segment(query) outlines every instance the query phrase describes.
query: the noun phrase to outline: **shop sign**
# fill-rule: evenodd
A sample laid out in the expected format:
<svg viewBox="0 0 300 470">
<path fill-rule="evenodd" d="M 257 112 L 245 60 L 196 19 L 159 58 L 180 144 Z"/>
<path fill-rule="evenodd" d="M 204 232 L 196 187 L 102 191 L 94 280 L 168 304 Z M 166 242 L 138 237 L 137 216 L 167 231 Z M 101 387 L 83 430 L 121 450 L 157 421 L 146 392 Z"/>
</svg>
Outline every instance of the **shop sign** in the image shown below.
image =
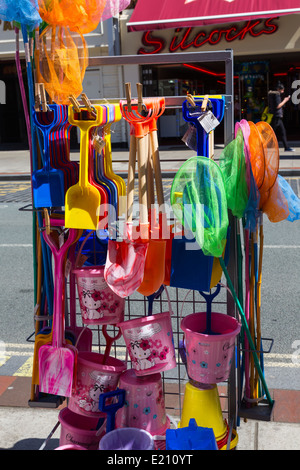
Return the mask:
<svg viewBox="0 0 300 470">
<path fill-rule="evenodd" d="M 157 54 L 167 47 L 170 53 L 184 51 L 191 48 L 198 49 L 207 44 L 213 46 L 219 44 L 222 39 L 229 43 L 238 40 L 244 40 L 247 36 L 256 37 L 273 34 L 279 29 L 278 25 L 273 21 L 279 18 L 271 18 L 264 20 L 251 20 L 246 22 L 241 25 L 240 23 L 234 24 L 227 27 L 215 28 L 209 32 L 190 27 L 186 28 L 179 28 L 175 29 L 175 33 L 168 44 L 164 38 L 154 35 L 153 31 L 148 31 L 143 34 L 142 40 L 143 46 L 138 50 L 138 54 Z"/>
</svg>

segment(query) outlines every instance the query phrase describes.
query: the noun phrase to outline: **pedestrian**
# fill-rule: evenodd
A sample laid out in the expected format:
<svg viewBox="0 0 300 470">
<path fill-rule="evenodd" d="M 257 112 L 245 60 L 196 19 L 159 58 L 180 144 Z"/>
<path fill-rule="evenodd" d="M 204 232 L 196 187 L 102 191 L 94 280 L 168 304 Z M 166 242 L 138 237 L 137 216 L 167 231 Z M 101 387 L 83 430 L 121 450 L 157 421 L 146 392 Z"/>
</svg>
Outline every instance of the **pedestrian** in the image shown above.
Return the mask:
<svg viewBox="0 0 300 470">
<path fill-rule="evenodd" d="M 284 92 L 284 85 L 279 81 L 276 86 L 276 91 L 269 91 L 268 98 L 269 113 L 273 115 L 272 122 L 271 120 L 271 125 L 276 133 L 277 139 L 282 141 L 284 146 L 285 151 L 295 151 L 294 148 L 289 147 L 287 140 L 286 131 L 283 121 L 283 108 L 290 99 L 290 95 L 282 99 L 282 96 Z"/>
</svg>

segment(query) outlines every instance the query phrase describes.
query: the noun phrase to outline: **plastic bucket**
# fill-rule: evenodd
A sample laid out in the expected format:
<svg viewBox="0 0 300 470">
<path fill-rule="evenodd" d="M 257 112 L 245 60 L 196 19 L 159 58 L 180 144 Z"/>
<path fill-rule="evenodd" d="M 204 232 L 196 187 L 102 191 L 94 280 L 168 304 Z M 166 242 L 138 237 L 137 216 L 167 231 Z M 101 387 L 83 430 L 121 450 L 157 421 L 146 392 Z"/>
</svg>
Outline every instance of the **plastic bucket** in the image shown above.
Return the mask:
<svg viewBox="0 0 300 470">
<path fill-rule="evenodd" d="M 97 426 L 99 421 L 98 418 L 88 418 L 74 413 L 66 407 L 61 410 L 59 414 L 59 420 L 61 424 L 61 430 L 59 444 L 60 447 L 65 446 L 79 446 L 88 450 L 97 450 L 99 446 L 99 442 L 105 433 L 106 422 L 103 423 L 101 429 L 97 436 Z"/>
<path fill-rule="evenodd" d="M 143 376 L 168 370 L 176 367 L 175 351 L 174 347 L 173 336 L 170 311 L 126 321 L 118 325 L 122 332 L 133 367 L 137 376 Z"/>
<path fill-rule="evenodd" d="M 121 429 L 116 429 L 106 434 L 101 440 L 99 446 L 99 450 L 154 450 L 154 441 L 150 433 L 144 430 L 136 428 L 119 428 Z"/>
<path fill-rule="evenodd" d="M 106 416 L 99 409 L 99 398 L 100 394 L 117 389 L 120 375 L 126 368 L 125 363 L 118 359 L 109 356 L 105 365 L 103 364 L 104 355 L 92 352 L 79 352 L 77 360 L 77 370 L 72 395 L 69 399 L 68 406 L 71 411 L 89 417 L 97 417 Z"/>
<path fill-rule="evenodd" d="M 231 440 L 229 445 L 228 447 L 229 430 L 225 438 L 219 441 L 217 441 L 218 449 L 220 450 L 232 450 L 236 448 L 238 444 L 238 435 L 235 429 L 232 430 L 232 435 Z"/>
<path fill-rule="evenodd" d="M 211 328 L 213 332 L 219 334 L 210 335 L 202 333 L 206 328 L 206 314 L 201 312 L 189 315 L 181 320 L 181 328 L 184 333 L 187 362 L 187 370 L 190 378 L 200 383 L 213 384 L 225 381 L 229 377 L 235 346 L 235 337 L 239 334 L 241 327 L 240 323 L 234 318 L 228 315 L 219 313 L 211 313 Z"/>
<path fill-rule="evenodd" d="M 75 273 L 82 319 L 84 324 L 100 325 L 101 324 L 115 324 L 121 322 L 124 318 L 125 300 L 112 291 L 104 279 L 104 266 L 92 266 L 94 267 L 85 266 L 72 271 Z"/>
<path fill-rule="evenodd" d="M 169 420 L 166 415 L 164 398 L 161 374 L 157 373 L 142 377 L 138 377 L 133 369 L 124 372 L 120 378 L 119 387 L 125 390 L 125 405 L 116 412 L 116 428 L 131 427 L 136 427 L 147 431 L 154 435 L 161 435 L 165 434 L 166 430 L 170 425 Z"/>
<path fill-rule="evenodd" d="M 228 432 L 228 428 L 226 420 L 223 418 L 219 395 L 218 392 L 217 385 L 207 385 L 207 388 L 201 387 L 188 382 L 185 388 L 181 419 L 178 428 L 185 428 L 189 426 L 190 419 L 194 418 L 199 427 L 208 428 L 212 428 L 217 442 L 227 436 Z"/>
</svg>

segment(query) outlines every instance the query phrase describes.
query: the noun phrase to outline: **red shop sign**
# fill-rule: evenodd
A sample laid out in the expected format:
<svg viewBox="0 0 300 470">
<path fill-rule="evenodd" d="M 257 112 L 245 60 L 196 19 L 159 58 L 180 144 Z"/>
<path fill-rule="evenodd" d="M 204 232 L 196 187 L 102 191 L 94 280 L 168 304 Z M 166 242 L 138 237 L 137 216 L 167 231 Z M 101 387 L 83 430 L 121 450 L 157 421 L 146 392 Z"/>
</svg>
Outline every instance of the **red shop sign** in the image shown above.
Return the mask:
<svg viewBox="0 0 300 470">
<path fill-rule="evenodd" d="M 241 26 L 240 24 L 236 24 L 221 28 L 215 28 L 210 32 L 200 31 L 195 28 L 190 27 L 186 28 L 179 28 L 175 29 L 175 33 L 168 45 L 164 38 L 153 36 L 153 31 L 148 31 L 143 34 L 142 41 L 144 47 L 142 47 L 138 50 L 138 54 L 157 54 L 167 47 L 170 53 L 180 51 L 184 51 L 190 48 L 199 48 L 205 44 L 216 45 L 223 39 L 229 43 L 236 40 L 243 40 L 247 36 L 256 37 L 273 34 L 278 30 L 278 25 L 273 22 L 276 18 L 271 19 L 261 20 L 252 20 L 248 21 Z"/>
</svg>

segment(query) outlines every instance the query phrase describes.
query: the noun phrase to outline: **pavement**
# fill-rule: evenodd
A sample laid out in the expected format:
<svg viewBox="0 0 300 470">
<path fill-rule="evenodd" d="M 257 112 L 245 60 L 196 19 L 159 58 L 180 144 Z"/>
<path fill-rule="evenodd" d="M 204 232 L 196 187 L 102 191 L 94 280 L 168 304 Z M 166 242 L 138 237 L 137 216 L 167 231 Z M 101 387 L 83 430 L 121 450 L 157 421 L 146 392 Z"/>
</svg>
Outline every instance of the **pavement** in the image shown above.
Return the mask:
<svg viewBox="0 0 300 470">
<path fill-rule="evenodd" d="M 1 150 L 0 144 L 0 180 L 15 179 L 19 180 L 30 179 L 31 170 L 30 155 L 28 150 Z M 173 176 L 187 159 L 195 155 L 195 152 L 191 150 L 183 144 L 174 146 L 165 146 L 160 149 L 160 158 L 162 171 L 165 176 Z M 291 147 L 295 149 L 295 152 L 287 152 L 280 148 L 280 162 L 279 171 L 282 176 L 300 176 L 300 141 L 298 142 L 290 142 Z M 113 149 L 113 170 L 118 174 L 123 175 L 127 173 L 128 159 L 128 150 Z M 70 160 L 79 161 L 79 152 L 75 150 L 71 151 Z M 222 145 L 215 145 L 215 159 L 217 159 L 222 150 Z"/>
<path fill-rule="evenodd" d="M 27 377 L 14 377 L 0 376 L 0 450 L 53 450 L 59 446 L 60 426 L 57 427 L 59 410 L 66 404 L 62 403 L 57 407 L 40 406 L 36 407 L 29 406 L 29 401 L 31 386 L 31 379 Z M 272 414 L 268 420 L 262 419 L 246 419 L 240 418 L 237 429 L 238 437 L 238 444 L 235 450 L 300 450 L 300 391 L 290 390 L 271 390 L 271 395 L 275 402 Z M 30 180 L 31 169 L 30 158 L 28 150 L 4 150 L 0 149 L 0 181 L 15 181 Z M 182 146 L 160 148 L 160 154 L 163 176 L 173 176 L 185 160 L 195 153 Z M 300 176 L 300 142 L 290 142 L 291 146 L 295 148 L 296 152 L 285 152 L 280 148 L 280 166 L 279 171 L 282 176 Z M 124 176 L 127 171 L 128 150 L 113 150 L 113 168 L 115 172 Z M 79 160 L 79 153 L 75 151 L 71 153 L 71 160 Z M 216 146 L 216 158 L 223 148 Z"/>
</svg>

